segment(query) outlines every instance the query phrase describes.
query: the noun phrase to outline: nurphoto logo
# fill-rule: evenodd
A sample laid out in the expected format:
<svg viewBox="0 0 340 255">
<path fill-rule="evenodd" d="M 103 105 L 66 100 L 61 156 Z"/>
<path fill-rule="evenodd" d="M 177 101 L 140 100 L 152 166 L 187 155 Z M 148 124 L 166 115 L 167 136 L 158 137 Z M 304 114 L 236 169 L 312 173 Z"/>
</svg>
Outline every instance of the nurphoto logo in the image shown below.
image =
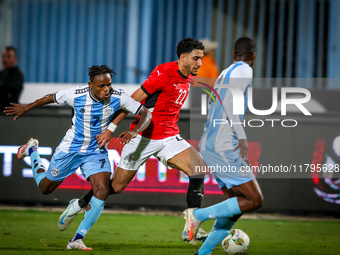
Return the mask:
<svg viewBox="0 0 340 255">
<path fill-rule="evenodd" d="M 251 86 L 246 89 L 247 97 L 245 97 L 243 91 L 238 86 L 227 84 L 218 84 L 213 88 L 203 83 L 199 82 L 199 83 L 212 90 L 215 95 L 215 97 L 211 92 L 204 88 L 199 88 L 208 93 L 201 95 L 201 115 L 207 115 L 207 94 L 208 94 L 216 106 L 220 104 L 222 110 L 226 111 L 225 107 L 218 93 L 215 89 L 228 89 L 232 95 L 233 115 L 244 115 L 245 111 L 245 105 L 248 105 L 249 111 L 253 114 L 259 116 L 267 116 L 275 112 L 278 106 L 278 88 L 274 87 L 272 89 L 272 104 L 270 108 L 265 110 L 259 110 L 254 108 L 253 101 L 253 90 Z M 307 103 L 311 99 L 311 95 L 310 91 L 304 88 L 292 87 L 283 87 L 281 90 L 281 116 L 287 116 L 287 105 L 294 105 L 306 116 L 310 116 L 312 115 L 303 104 Z M 240 122 L 234 123 L 231 120 L 227 119 L 213 119 L 213 126 L 220 125 L 230 124 L 231 126 L 239 124 L 243 125 L 244 127 L 248 124 L 249 127 L 262 127 L 265 122 L 269 122 L 273 128 L 276 122 L 280 122 L 282 127 L 295 127 L 299 123 L 294 119 L 282 119 L 284 120 L 276 119 L 250 119 L 246 121 L 244 120 Z M 289 98 L 289 94 L 300 94 L 302 98 Z M 247 104 L 245 104 L 245 98 L 247 98 Z"/>
</svg>

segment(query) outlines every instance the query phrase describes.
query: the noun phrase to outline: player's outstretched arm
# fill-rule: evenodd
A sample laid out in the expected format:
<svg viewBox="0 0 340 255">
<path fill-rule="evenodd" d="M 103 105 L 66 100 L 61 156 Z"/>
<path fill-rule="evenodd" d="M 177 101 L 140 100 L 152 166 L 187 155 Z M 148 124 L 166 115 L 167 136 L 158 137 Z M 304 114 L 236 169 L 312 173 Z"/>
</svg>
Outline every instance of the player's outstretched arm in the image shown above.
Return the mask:
<svg viewBox="0 0 340 255">
<path fill-rule="evenodd" d="M 5 114 L 11 116 L 15 115 L 14 120 L 15 120 L 22 116 L 29 111 L 34 108 L 40 106 L 48 104 L 53 103 L 55 102 L 54 98 L 54 94 L 49 94 L 29 104 L 25 105 L 20 104 L 10 103 L 12 105 L 5 107 L 4 113 L 7 113 Z"/>
<path fill-rule="evenodd" d="M 121 143 L 125 144 L 129 143 L 131 139 L 135 138 L 139 133 L 144 131 L 149 125 L 151 121 L 152 117 L 152 115 L 150 111 L 147 108 L 143 107 L 142 108 L 139 113 L 140 117 L 140 119 L 138 123 L 135 128 L 131 131 L 126 131 L 120 134 L 119 137 L 121 139 Z"/>
<path fill-rule="evenodd" d="M 99 148 L 101 148 L 105 145 L 107 146 L 109 143 L 111 139 L 112 134 L 117 127 L 123 119 L 127 116 L 129 112 L 125 110 L 121 109 L 117 112 L 117 113 L 113 120 L 105 131 L 99 135 L 96 136 L 97 141 L 99 145 Z"/>
</svg>

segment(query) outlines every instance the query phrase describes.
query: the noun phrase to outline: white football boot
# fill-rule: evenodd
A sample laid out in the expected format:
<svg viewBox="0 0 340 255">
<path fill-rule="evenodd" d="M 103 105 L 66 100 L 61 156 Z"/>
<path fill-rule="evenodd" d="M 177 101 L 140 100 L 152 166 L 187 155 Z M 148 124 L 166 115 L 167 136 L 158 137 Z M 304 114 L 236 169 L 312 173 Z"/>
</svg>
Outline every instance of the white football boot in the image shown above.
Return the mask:
<svg viewBox="0 0 340 255">
<path fill-rule="evenodd" d="M 65 210 L 60 216 L 58 222 L 58 228 L 62 231 L 63 231 L 69 226 L 72 221 L 78 214 L 81 210 L 83 208 L 76 208 L 75 205 L 79 199 L 72 199 L 69 203 L 67 208 Z"/>
<path fill-rule="evenodd" d="M 66 248 L 69 250 L 73 249 L 84 250 L 93 250 L 92 248 L 88 247 L 84 244 L 82 239 L 78 239 L 73 241 L 72 240 L 68 241 L 70 242 L 68 243 Z"/>
<path fill-rule="evenodd" d="M 192 245 L 196 245 L 197 243 L 197 234 L 201 224 L 201 221 L 197 220 L 194 215 L 193 212 L 198 208 L 188 208 L 183 212 L 184 216 L 184 218 L 186 221 L 186 231 L 188 235 L 190 242 Z"/>
<path fill-rule="evenodd" d="M 27 143 L 18 148 L 17 157 L 17 158 L 21 160 L 27 156 L 29 156 L 29 149 L 32 147 L 36 147 L 37 149 L 39 145 L 39 141 L 36 139 L 31 138 Z"/>
</svg>

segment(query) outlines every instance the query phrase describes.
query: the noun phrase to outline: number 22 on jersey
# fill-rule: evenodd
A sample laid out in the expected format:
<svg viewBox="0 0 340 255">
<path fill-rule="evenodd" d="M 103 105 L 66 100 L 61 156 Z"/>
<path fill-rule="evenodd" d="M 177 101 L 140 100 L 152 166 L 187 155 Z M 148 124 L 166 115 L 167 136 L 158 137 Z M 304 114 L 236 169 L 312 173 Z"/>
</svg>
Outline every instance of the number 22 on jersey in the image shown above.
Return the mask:
<svg viewBox="0 0 340 255">
<path fill-rule="evenodd" d="M 176 101 L 174 102 L 178 104 L 183 104 L 183 100 L 186 98 L 187 90 L 180 89 L 179 91 L 179 95 Z"/>
</svg>

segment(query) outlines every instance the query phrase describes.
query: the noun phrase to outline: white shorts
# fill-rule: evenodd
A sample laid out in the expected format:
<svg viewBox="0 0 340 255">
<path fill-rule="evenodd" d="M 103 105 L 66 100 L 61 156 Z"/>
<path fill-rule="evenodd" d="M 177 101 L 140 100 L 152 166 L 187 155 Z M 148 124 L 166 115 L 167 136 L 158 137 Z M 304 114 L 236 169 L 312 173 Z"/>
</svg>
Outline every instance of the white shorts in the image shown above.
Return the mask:
<svg viewBox="0 0 340 255">
<path fill-rule="evenodd" d="M 128 170 L 137 170 L 147 159 L 153 155 L 162 163 L 167 167 L 169 167 L 167 161 L 186 149 L 190 147 L 190 144 L 179 135 L 177 135 L 158 140 L 149 139 L 141 136 L 142 135 L 137 135 L 137 137 L 133 139 L 127 144 L 123 148 L 120 161 L 118 167 Z"/>
</svg>

